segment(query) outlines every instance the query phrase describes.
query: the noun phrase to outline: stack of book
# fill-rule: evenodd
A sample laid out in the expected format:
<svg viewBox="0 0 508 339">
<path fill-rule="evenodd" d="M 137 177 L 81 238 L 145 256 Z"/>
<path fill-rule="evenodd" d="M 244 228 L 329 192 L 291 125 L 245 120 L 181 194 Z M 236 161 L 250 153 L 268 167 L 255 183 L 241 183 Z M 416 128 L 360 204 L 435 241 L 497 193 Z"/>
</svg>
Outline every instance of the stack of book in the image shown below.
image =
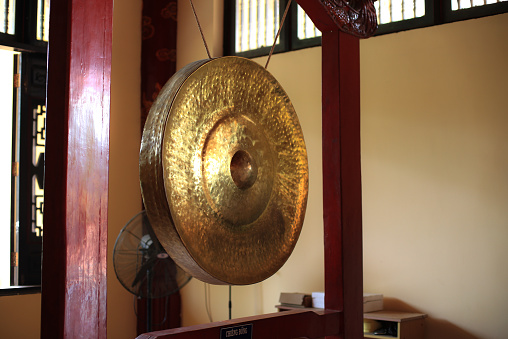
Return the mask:
<svg viewBox="0 0 508 339">
<path fill-rule="evenodd" d="M 383 309 L 383 294 L 363 293 L 363 312 L 371 312 L 378 311 Z M 317 308 L 325 308 L 324 298 L 325 300 L 325 292 L 312 292 L 312 307 Z"/>
</svg>

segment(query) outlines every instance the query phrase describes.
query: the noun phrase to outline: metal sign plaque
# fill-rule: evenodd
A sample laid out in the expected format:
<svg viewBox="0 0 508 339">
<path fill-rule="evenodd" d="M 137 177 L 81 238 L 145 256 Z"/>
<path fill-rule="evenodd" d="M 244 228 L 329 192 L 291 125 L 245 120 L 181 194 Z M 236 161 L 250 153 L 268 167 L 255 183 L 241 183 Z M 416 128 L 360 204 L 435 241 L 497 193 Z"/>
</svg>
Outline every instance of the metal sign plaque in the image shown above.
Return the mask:
<svg viewBox="0 0 508 339">
<path fill-rule="evenodd" d="M 241 325 L 227 328 L 221 328 L 221 330 L 220 339 L 252 339 L 252 332 L 253 324 L 243 324 L 245 325 Z"/>
</svg>

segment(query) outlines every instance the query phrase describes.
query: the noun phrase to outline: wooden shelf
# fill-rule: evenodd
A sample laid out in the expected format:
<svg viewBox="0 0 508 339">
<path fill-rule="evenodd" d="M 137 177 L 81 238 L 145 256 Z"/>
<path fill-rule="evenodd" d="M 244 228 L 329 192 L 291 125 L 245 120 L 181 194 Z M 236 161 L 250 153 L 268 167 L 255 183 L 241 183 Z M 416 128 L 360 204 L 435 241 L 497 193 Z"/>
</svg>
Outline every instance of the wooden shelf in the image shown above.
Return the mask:
<svg viewBox="0 0 508 339">
<path fill-rule="evenodd" d="M 393 339 L 423 339 L 424 335 L 424 319 L 428 315 L 421 313 L 413 313 L 393 311 L 378 311 L 374 312 L 364 313 L 363 318 L 385 322 L 392 322 L 397 324 L 397 336 L 382 335 L 371 333 L 364 333 L 364 338 Z M 311 311 L 324 310 L 320 308 L 309 308 L 284 305 L 277 305 L 275 306 L 279 311 L 298 310 L 307 310 Z"/>
<path fill-rule="evenodd" d="M 381 335 L 370 333 L 364 333 L 364 338 L 374 338 L 419 339 L 423 339 L 424 335 L 424 319 L 428 315 L 421 313 L 414 313 L 391 311 L 377 311 L 375 312 L 364 313 L 364 319 L 368 319 L 386 322 L 392 322 L 397 324 L 397 336 Z"/>
<path fill-rule="evenodd" d="M 364 313 L 364 319 L 368 319 L 386 321 L 400 322 L 412 320 L 417 319 L 424 318 L 428 315 L 421 313 L 413 313 L 393 311 L 376 311 L 372 312 Z"/>
</svg>

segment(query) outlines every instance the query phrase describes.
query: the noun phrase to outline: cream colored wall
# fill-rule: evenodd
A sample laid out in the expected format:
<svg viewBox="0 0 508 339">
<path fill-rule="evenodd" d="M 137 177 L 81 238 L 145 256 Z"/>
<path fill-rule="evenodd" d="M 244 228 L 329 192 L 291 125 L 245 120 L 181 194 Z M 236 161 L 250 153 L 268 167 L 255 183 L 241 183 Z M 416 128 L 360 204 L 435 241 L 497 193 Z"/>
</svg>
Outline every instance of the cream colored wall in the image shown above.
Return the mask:
<svg viewBox="0 0 508 339">
<path fill-rule="evenodd" d="M 125 290 L 118 281 L 113 268 L 112 255 L 115 241 L 121 229 L 128 221 L 132 217 L 141 210 L 141 201 L 138 170 L 138 157 L 140 141 L 140 64 L 141 42 L 141 18 L 142 0 L 130 0 L 128 1 L 115 1 L 114 11 L 111 92 L 110 149 L 108 226 L 107 331 L 109 339 L 123 339 L 136 337 L 136 317 L 134 311 L 134 296 Z"/>
<path fill-rule="evenodd" d="M 508 329 L 505 319 L 508 312 L 508 274 L 505 268 L 508 248 L 504 243 L 508 238 L 508 181 L 505 176 L 508 171 L 508 151 L 506 94 L 508 74 L 508 14 L 377 37 L 361 41 L 362 95 L 362 150 L 364 233 L 364 291 L 384 293 L 386 308 L 429 313 L 426 338 L 504 338 Z M 302 123 L 309 154 L 310 174 L 310 191 L 307 215 L 301 238 L 291 258 L 275 276 L 255 286 L 233 287 L 233 317 L 272 312 L 281 291 L 314 291 L 323 289 L 322 224 L 321 210 L 320 47 L 273 56 L 269 69 L 287 90 Z M 206 57 L 194 19 L 186 1 L 180 1 L 178 63 L 180 67 L 191 61 Z M 194 279 L 182 292 L 184 325 L 208 322 L 204 306 L 204 286 Z M 218 44 L 222 37 L 213 35 L 214 18 L 207 16 L 220 1 L 196 0 L 195 4 L 209 44 Z M 227 287 L 211 286 L 212 320 L 227 319 Z M 255 60 L 263 64 L 265 58 Z"/>
<path fill-rule="evenodd" d="M 4 296 L 0 297 L 0 338 L 27 339 L 35 339 L 40 337 L 41 299 L 41 294 L 30 294 L 32 295 Z"/>
<path fill-rule="evenodd" d="M 427 338 L 437 339 L 454 338 L 506 338 L 508 331 L 507 315 L 508 311 L 508 273 L 506 262 L 508 255 L 508 105 L 507 97 L 508 61 L 508 14 L 372 38 L 361 43 L 362 89 L 362 147 L 364 234 L 364 288 L 369 291 L 382 293 L 389 298 L 386 306 L 429 313 Z"/>
</svg>

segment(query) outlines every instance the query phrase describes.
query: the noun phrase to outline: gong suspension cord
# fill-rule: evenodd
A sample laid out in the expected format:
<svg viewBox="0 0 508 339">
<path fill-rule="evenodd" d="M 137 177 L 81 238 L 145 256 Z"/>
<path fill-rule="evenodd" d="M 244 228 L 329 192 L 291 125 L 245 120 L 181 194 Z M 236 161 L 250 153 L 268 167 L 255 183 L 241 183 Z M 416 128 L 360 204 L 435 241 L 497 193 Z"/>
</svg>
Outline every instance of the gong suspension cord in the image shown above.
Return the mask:
<svg viewBox="0 0 508 339">
<path fill-rule="evenodd" d="M 280 35 L 281 31 L 283 25 L 289 9 L 291 4 L 292 0 L 289 0 L 286 6 L 285 11 L 283 15 L 283 17 L 279 26 L 279 28 L 274 40 L 274 42 L 269 53 L 267 61 L 265 67 L 265 69 L 267 69 L 269 62 L 274 50 L 275 46 Z"/>
<path fill-rule="evenodd" d="M 194 6 L 192 0 L 189 0 L 195 17 L 200 33 L 207 53 L 209 59 L 211 59 L 211 56 L 205 39 L 200 23 Z"/>
</svg>

